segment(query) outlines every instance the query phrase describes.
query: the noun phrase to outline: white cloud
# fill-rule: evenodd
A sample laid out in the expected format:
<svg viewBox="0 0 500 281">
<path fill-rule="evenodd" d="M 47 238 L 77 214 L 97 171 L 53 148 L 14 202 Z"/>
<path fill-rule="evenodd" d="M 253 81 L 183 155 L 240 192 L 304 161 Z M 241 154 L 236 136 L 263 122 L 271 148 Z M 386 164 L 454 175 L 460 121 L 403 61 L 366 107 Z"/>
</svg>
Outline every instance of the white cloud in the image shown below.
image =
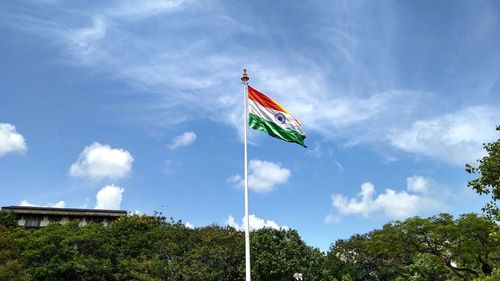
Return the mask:
<svg viewBox="0 0 500 281">
<path fill-rule="evenodd" d="M 174 138 L 174 140 L 168 145 L 166 146 L 173 150 L 174 150 L 178 148 L 188 146 L 192 144 L 196 141 L 197 137 L 197 135 L 193 132 L 184 132 L 184 133 Z"/>
<path fill-rule="evenodd" d="M 240 229 L 240 227 L 236 222 L 233 216 L 230 215 L 226 221 L 225 224 L 228 226 L 232 227 L 236 229 Z"/>
<path fill-rule="evenodd" d="M 341 221 L 341 217 L 337 215 L 332 214 L 328 214 L 324 219 L 324 223 L 327 224 L 333 224 L 340 223 Z"/>
<path fill-rule="evenodd" d="M 27 146 L 24 137 L 16 131 L 16 129 L 14 125 L 7 123 L 0 123 L 0 157 L 8 153 L 23 153 L 27 150 Z"/>
<path fill-rule="evenodd" d="M 227 179 L 228 184 L 229 183 L 232 184 L 236 184 L 240 186 L 244 186 L 242 185 L 244 184 L 242 180 L 244 179 L 238 174 L 235 175 L 231 176 Z"/>
<path fill-rule="evenodd" d="M 18 205 L 22 206 L 39 207 L 46 207 L 61 208 L 65 208 L 65 206 L 66 206 L 64 201 L 60 201 L 56 203 L 52 203 L 45 205 L 39 205 L 31 203 L 30 202 L 26 200 L 22 200 L 20 204 Z"/>
<path fill-rule="evenodd" d="M 254 159 L 249 162 L 249 172 L 248 179 L 249 189 L 259 193 L 272 191 L 275 185 L 286 183 L 290 177 L 291 173 L 289 169 L 282 168 L 280 163 L 276 163 L 272 162 L 257 160 Z"/>
<path fill-rule="evenodd" d="M 428 212 L 436 209 L 440 206 L 439 202 L 431 198 L 426 197 L 414 194 L 410 194 L 405 191 L 398 192 L 391 189 L 387 189 L 381 194 L 374 198 L 375 189 L 372 183 L 368 182 L 362 184 L 361 191 L 357 196 L 350 199 L 342 195 L 338 194 L 332 195 L 332 206 L 336 208 L 341 215 L 360 215 L 364 217 L 368 217 L 381 213 L 391 219 L 402 219 L 416 215 L 422 212 Z"/>
<path fill-rule="evenodd" d="M 429 188 L 429 181 L 430 180 L 425 177 L 414 175 L 415 176 L 408 177 L 407 180 L 407 190 L 413 192 L 419 192 L 424 193 L 428 192 Z"/>
<path fill-rule="evenodd" d="M 64 201 L 60 201 L 52 205 L 52 207 L 59 208 L 65 208 L 65 203 Z"/>
<path fill-rule="evenodd" d="M 286 226 L 282 226 L 278 225 L 275 221 L 271 220 L 266 220 L 258 217 L 253 214 L 250 214 L 249 219 L 250 232 L 251 231 L 258 230 L 263 228 L 282 229 L 286 229 L 284 230 L 290 229 Z M 234 228 L 238 230 L 244 230 L 246 229 L 246 225 L 245 221 L 246 217 L 241 218 L 241 225 L 238 225 L 233 216 L 229 216 L 226 221 L 225 224 Z"/>
<path fill-rule="evenodd" d="M 122 199 L 122 195 L 124 191 L 124 189 L 118 186 L 112 185 L 107 185 L 100 190 L 96 195 L 96 204 L 95 209 L 108 209 L 119 210 Z"/>
<path fill-rule="evenodd" d="M 280 163 L 277 163 L 253 159 L 249 163 L 248 169 L 249 169 L 248 179 L 249 189 L 255 192 L 260 193 L 271 192 L 276 185 L 286 183 L 290 177 L 291 173 L 289 169 L 282 168 Z M 244 179 L 239 175 L 234 175 L 230 177 L 226 180 L 230 183 L 235 183 L 240 186 L 244 186 Z"/>
<path fill-rule="evenodd" d="M 126 1 L 120 1 L 120 6 L 113 8 L 109 13 L 111 16 L 123 18 L 140 18 L 152 16 L 158 14 L 175 10 L 181 7 L 186 1 L 182 0 L 147 0 L 141 1 L 130 0 Z"/>
<path fill-rule="evenodd" d="M 188 222 L 187 223 L 186 221 L 185 226 L 190 229 L 194 229 L 194 225 Z"/>
<path fill-rule="evenodd" d="M 466 163 L 471 163 L 485 155 L 481 144 L 495 140 L 496 134 L 494 129 L 496 124 L 500 118 L 500 108 L 488 106 L 474 106 L 456 112 L 451 114 L 446 114 L 432 119 L 415 121 L 409 129 L 400 131 L 396 131 L 389 136 L 392 145 L 397 148 L 408 152 L 426 156 L 454 164 L 462 166 Z"/>
<path fill-rule="evenodd" d="M 39 206 L 41 205 L 38 205 L 31 203 L 26 200 L 22 200 L 19 205 L 22 206 L 30 206 L 34 207 Z"/>
<path fill-rule="evenodd" d="M 80 154 L 77 161 L 73 164 L 71 166 L 69 171 L 71 176 L 88 178 L 92 180 L 110 179 L 114 180 L 122 178 L 128 175 L 132 166 L 133 158 L 128 151 L 121 149 L 114 149 L 107 145 L 103 145 L 97 142 L 96 142 L 91 145 L 86 147 Z"/>
</svg>

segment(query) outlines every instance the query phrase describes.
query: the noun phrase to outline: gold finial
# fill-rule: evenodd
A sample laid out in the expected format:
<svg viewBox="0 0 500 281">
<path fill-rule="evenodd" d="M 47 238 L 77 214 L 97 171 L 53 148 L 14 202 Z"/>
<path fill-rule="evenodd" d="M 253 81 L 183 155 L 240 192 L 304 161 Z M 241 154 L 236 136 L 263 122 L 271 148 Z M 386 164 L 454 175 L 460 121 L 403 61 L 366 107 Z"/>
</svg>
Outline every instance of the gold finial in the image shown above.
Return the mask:
<svg viewBox="0 0 500 281">
<path fill-rule="evenodd" d="M 243 69 L 243 73 L 241 79 L 243 82 L 247 82 L 249 79 L 249 78 L 246 72 L 246 69 Z"/>
</svg>

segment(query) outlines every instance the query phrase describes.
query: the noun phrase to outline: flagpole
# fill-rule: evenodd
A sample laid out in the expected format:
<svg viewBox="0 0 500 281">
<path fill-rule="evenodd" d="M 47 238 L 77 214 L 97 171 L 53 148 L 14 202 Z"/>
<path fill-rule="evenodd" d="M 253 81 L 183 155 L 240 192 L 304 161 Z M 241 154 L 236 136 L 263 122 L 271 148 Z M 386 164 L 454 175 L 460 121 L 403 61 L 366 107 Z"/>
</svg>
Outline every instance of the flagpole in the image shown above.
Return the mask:
<svg viewBox="0 0 500 281">
<path fill-rule="evenodd" d="M 248 114 L 248 88 L 247 90 L 249 77 L 246 72 L 246 69 L 243 69 L 243 73 L 241 79 L 244 85 L 244 195 L 245 203 L 244 201 L 245 209 L 245 263 L 246 281 L 251 281 L 251 275 L 250 252 L 250 232 L 249 228 L 248 195 L 248 170 L 247 163 L 248 165 L 247 144 L 247 130 L 248 126 L 247 122 Z"/>
</svg>

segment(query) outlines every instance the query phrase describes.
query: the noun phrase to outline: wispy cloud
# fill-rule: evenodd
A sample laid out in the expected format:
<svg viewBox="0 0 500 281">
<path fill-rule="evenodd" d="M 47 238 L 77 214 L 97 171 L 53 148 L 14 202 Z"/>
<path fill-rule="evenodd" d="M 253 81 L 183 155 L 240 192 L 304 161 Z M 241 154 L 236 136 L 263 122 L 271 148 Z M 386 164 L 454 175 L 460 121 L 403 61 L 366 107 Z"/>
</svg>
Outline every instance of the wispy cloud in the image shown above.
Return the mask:
<svg viewBox="0 0 500 281">
<path fill-rule="evenodd" d="M 196 140 L 197 139 L 197 135 L 193 132 L 184 132 L 184 133 L 174 138 L 173 140 L 167 147 L 173 150 L 178 149 L 178 148 L 192 145 Z"/>
<path fill-rule="evenodd" d="M 66 41 L 65 43 L 69 52 L 82 63 L 87 64 L 92 64 L 97 63 L 106 55 L 102 40 L 106 37 L 107 27 L 106 19 L 99 16 L 97 16 L 91 19 L 92 22 L 90 26 L 80 28 L 72 30 L 62 31 L 61 33 L 62 39 Z"/>
<path fill-rule="evenodd" d="M 433 98 L 432 94 L 417 91 L 399 90 L 393 90 L 361 96 L 353 96 L 330 87 L 327 79 L 316 66 L 306 67 L 299 72 L 274 66 L 255 66 L 255 70 L 259 80 L 260 88 L 266 89 L 265 92 L 281 103 L 303 122 L 306 132 L 313 132 L 318 133 L 327 138 L 332 139 L 340 137 L 346 139 L 351 143 L 380 143 L 384 136 L 390 131 L 391 127 L 398 127 L 411 121 L 421 105 Z M 290 98 L 290 93 L 293 93 L 293 99 Z M 395 112 L 394 108 L 399 108 Z"/>
<path fill-rule="evenodd" d="M 148 122 L 158 126 L 175 124 L 194 119 L 205 118 L 231 126 L 242 136 L 241 86 L 238 82 L 241 68 L 248 67 L 252 84 L 281 103 L 303 122 L 306 133 L 316 133 L 328 139 L 340 139 L 349 144 L 372 144 L 409 152 L 455 163 L 476 156 L 476 139 L 464 145 L 466 152 L 463 157 L 455 154 L 447 160 L 443 155 L 457 150 L 460 145 L 449 143 L 439 146 L 436 137 L 422 138 L 418 132 L 432 130 L 427 121 L 437 120 L 441 110 L 436 94 L 423 91 L 426 87 L 410 87 L 398 82 L 400 62 L 394 55 L 405 52 L 393 44 L 397 35 L 392 21 L 396 17 L 389 4 L 374 9 L 385 14 L 372 20 L 380 24 L 367 24 L 369 2 L 333 9 L 334 17 L 328 16 L 328 26 L 312 30 L 295 28 L 276 30 L 274 26 L 255 15 L 244 23 L 232 16 L 231 8 L 191 1 L 168 0 L 164 1 L 123 1 L 97 5 L 85 11 L 57 7 L 57 17 L 50 18 L 36 13 L 24 15 L 6 15 L 15 23 L 14 27 L 46 37 L 60 46 L 69 62 L 91 68 L 91 73 L 101 73 L 125 83 L 149 97 L 145 103 L 131 105 L 138 113 L 125 122 Z M 298 31 L 319 51 L 311 53 L 303 44 L 279 46 L 263 53 L 255 42 L 269 43 L 270 38 L 297 38 Z M 239 44 L 227 44 L 228 40 L 244 36 L 245 56 L 241 56 L 243 46 Z M 160 15 L 168 15 L 155 22 L 155 29 L 145 28 Z M 259 139 L 260 135 L 250 134 L 251 139 Z M 489 75 L 488 88 L 494 80 Z M 433 153 L 441 148 L 447 152 Z M 190 17 L 189 23 L 182 21 Z"/>
<path fill-rule="evenodd" d="M 408 129 L 394 131 L 389 137 L 391 143 L 395 148 L 415 154 L 437 159 L 461 166 L 479 159 L 484 153 L 482 148 L 482 144 L 493 140 L 496 138 L 494 129 L 496 124 L 500 118 L 500 108 L 489 106 L 474 106 L 449 114 L 445 114 L 431 119 L 415 121 Z"/>
<path fill-rule="evenodd" d="M 110 16 L 122 18 L 132 19 L 145 18 L 168 12 L 174 11 L 181 8 L 183 4 L 187 3 L 189 1 L 181 0 L 152 0 L 138 1 L 129 0 L 125 1 L 119 1 L 119 5 L 110 9 L 108 13 Z"/>
</svg>

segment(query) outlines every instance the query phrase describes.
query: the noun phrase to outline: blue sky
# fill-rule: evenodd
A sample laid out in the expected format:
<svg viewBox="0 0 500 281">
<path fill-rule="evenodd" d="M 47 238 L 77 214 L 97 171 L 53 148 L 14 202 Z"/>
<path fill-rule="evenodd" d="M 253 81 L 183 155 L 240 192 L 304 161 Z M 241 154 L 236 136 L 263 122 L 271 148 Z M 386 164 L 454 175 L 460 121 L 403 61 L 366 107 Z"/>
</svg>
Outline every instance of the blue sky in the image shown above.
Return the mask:
<svg viewBox="0 0 500 281">
<path fill-rule="evenodd" d="M 463 165 L 482 156 L 482 144 L 496 139 L 495 125 L 500 122 L 500 4 L 495 1 L 312 1 L 162 1 L 111 1 L 90 4 L 86 1 L 3 1 L 0 9 L 0 205 L 31 205 L 96 208 L 118 208 L 150 214 L 156 210 L 197 227 L 214 223 L 242 228 L 243 192 L 240 184 L 243 171 L 242 116 L 243 89 L 239 79 L 242 69 L 247 67 L 251 85 L 279 102 L 300 119 L 307 134 L 307 150 L 251 130 L 249 135 L 250 203 L 252 227 L 290 227 L 298 230 L 307 243 L 325 250 L 334 240 L 370 230 L 392 220 L 448 212 L 456 215 L 467 212 L 478 212 L 486 200 L 466 188 L 469 178 Z"/>
</svg>

